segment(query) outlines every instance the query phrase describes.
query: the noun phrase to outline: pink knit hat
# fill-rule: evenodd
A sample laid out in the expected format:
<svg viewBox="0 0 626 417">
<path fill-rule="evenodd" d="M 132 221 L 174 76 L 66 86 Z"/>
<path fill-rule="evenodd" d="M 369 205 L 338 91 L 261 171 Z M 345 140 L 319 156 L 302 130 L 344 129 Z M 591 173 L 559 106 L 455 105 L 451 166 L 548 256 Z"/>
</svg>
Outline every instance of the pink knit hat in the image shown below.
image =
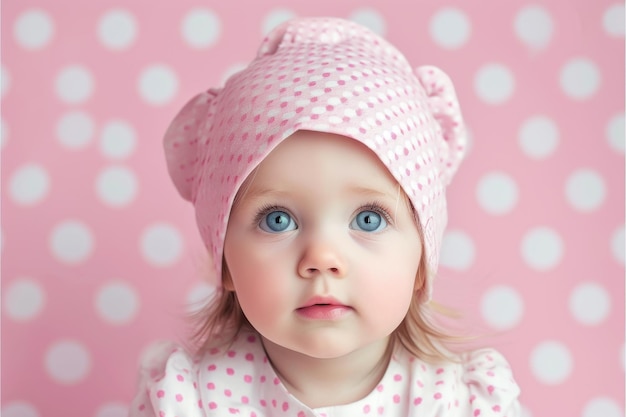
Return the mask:
<svg viewBox="0 0 626 417">
<path fill-rule="evenodd" d="M 436 271 L 443 232 L 447 221 L 445 190 L 463 157 L 466 141 L 462 118 L 451 80 L 436 67 L 420 67 L 414 70 L 396 48 L 369 30 L 352 22 L 334 18 L 303 18 L 289 21 L 274 29 L 264 40 L 256 57 L 247 68 L 229 78 L 224 87 L 200 93 L 186 104 L 172 122 L 165 136 L 164 143 L 169 172 L 180 194 L 194 204 L 200 233 L 213 258 L 216 284 L 220 282 L 224 240 L 231 206 L 239 187 L 253 169 L 280 143 L 298 129 L 340 134 L 357 140 L 372 150 L 388 168 L 415 206 L 424 233 L 426 258 L 429 272 L 423 300 L 431 299 L 432 277 Z"/>
</svg>

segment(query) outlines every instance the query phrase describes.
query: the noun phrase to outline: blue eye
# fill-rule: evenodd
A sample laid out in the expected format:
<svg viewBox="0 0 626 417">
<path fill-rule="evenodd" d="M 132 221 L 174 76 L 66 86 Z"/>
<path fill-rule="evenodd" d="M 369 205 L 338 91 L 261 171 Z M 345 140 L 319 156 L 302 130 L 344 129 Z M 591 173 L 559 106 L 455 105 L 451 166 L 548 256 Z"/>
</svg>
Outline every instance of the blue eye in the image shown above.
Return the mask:
<svg viewBox="0 0 626 417">
<path fill-rule="evenodd" d="M 290 215 L 283 211 L 272 211 L 264 216 L 259 223 L 259 227 L 263 230 L 270 233 L 277 233 L 295 230 L 297 227 Z"/>
<path fill-rule="evenodd" d="M 374 211 L 369 210 L 365 210 L 358 213 L 349 226 L 353 229 L 360 230 L 368 232 L 375 232 L 379 231 L 383 229 L 387 226 L 387 222 L 384 217 L 380 214 Z"/>
</svg>

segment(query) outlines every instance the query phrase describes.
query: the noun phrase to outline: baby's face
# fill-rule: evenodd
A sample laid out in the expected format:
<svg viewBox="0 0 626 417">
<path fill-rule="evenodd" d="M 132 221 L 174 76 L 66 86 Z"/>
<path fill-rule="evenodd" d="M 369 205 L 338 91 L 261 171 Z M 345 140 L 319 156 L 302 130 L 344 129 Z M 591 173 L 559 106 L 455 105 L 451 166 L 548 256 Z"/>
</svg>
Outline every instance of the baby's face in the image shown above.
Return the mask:
<svg viewBox="0 0 626 417">
<path fill-rule="evenodd" d="M 255 171 L 232 210 L 226 236 L 224 253 L 232 281 L 224 282 L 226 289 L 235 291 L 243 311 L 252 325 L 266 341 L 276 346 L 316 358 L 334 358 L 383 344 L 405 316 L 415 291 L 417 270 L 422 252 L 418 230 L 411 210 L 398 184 L 377 157 L 362 144 L 352 139 L 336 135 L 300 130 L 276 147 Z"/>
</svg>

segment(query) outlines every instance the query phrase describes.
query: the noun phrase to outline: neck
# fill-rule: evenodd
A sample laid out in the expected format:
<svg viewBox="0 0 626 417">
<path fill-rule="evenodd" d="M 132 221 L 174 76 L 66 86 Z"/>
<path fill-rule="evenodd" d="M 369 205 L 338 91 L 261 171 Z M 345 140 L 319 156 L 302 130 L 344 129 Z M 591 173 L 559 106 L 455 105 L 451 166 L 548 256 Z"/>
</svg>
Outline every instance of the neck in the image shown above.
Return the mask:
<svg viewBox="0 0 626 417">
<path fill-rule="evenodd" d="M 262 337 L 265 350 L 274 370 L 290 393 L 308 407 L 313 408 L 347 404 L 360 400 L 366 396 L 378 385 L 386 370 L 390 356 L 387 351 L 389 340 L 385 339 L 343 356 L 334 358 L 314 358 L 279 346 Z"/>
</svg>

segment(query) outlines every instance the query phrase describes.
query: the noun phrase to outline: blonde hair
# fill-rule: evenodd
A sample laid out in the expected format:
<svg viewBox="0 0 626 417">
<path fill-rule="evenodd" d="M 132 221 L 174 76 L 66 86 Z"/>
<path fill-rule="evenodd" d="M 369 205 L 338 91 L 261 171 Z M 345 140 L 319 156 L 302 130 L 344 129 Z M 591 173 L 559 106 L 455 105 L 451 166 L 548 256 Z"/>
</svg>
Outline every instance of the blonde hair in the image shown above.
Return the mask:
<svg viewBox="0 0 626 417">
<path fill-rule="evenodd" d="M 467 338 L 453 335 L 443 329 L 437 322 L 437 315 L 449 317 L 455 316 L 452 311 L 432 301 L 424 302 L 420 301 L 420 294 L 423 284 L 429 278 L 425 257 L 422 253 L 417 270 L 416 283 L 421 283 L 414 293 L 406 315 L 397 328 L 392 333 L 387 351 L 390 355 L 396 347 L 401 346 L 414 356 L 427 362 L 434 363 L 445 361 L 456 361 L 455 356 L 451 353 L 450 346 L 467 340 Z M 215 292 L 206 305 L 192 314 L 191 319 L 196 325 L 191 341 L 194 348 L 200 353 L 216 347 L 229 346 L 237 335 L 242 329 L 255 330 L 245 316 L 240 306 L 235 292 L 226 289 L 221 285 Z M 423 232 L 412 204 L 404 192 L 400 192 L 403 198 L 415 215 L 414 219 L 417 226 L 422 247 L 424 246 Z M 222 262 L 222 284 L 231 279 L 227 263 L 223 257 Z M 241 199 L 238 193 L 233 206 Z M 247 187 L 242 185 L 241 189 L 246 191 Z"/>
</svg>

